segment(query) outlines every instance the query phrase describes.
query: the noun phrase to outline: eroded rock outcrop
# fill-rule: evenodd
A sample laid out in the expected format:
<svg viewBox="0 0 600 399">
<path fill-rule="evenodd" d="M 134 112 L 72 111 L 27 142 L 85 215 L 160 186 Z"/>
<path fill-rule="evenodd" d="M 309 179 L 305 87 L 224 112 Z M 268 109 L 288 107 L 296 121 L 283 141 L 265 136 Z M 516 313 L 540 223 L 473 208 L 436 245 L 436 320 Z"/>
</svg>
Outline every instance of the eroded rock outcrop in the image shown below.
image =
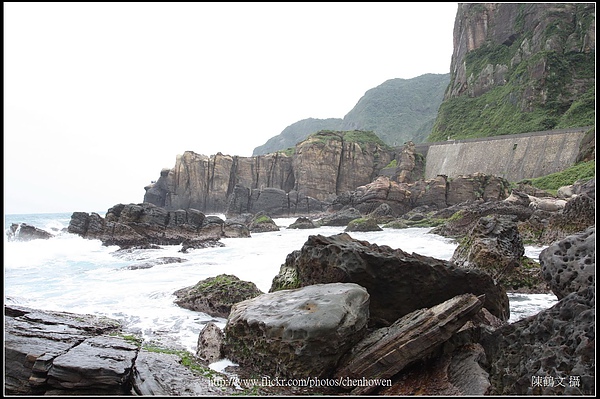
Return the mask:
<svg viewBox="0 0 600 399">
<path fill-rule="evenodd" d="M 167 209 L 198 209 L 207 213 L 225 212 L 229 214 L 266 212 L 272 215 L 284 215 L 305 214 L 322 211 L 337 194 L 367 183 L 373 180 L 381 169 L 393 159 L 394 151 L 390 149 L 372 132 L 348 132 L 322 131 L 312 135 L 304 141 L 296 145 L 293 155 L 289 156 L 281 152 L 253 157 L 242 157 L 217 154 L 209 157 L 188 151 L 177 157 L 175 168 L 168 170 L 163 168 L 159 179 L 146 187 L 145 201 Z"/>
<path fill-rule="evenodd" d="M 557 298 L 561 299 L 572 293 L 591 286 L 595 286 L 595 226 L 589 228 L 585 231 L 574 235 L 569 236 L 562 240 L 554 243 L 546 248 L 540 253 L 539 258 L 543 276 L 550 286 Z"/>
<path fill-rule="evenodd" d="M 178 245 L 184 243 L 189 247 L 204 247 L 211 242 L 216 242 L 222 237 L 233 236 L 231 237 L 249 236 L 249 231 L 236 225 L 228 226 L 225 222 L 213 223 L 202 213 L 194 209 L 170 211 L 149 203 L 141 204 L 118 204 L 108 210 L 104 218 L 96 213 L 73 212 L 67 231 L 89 239 L 100 239 L 104 245 L 118 245 L 122 247 L 140 246 L 153 244 L 160 245 Z"/>
<path fill-rule="evenodd" d="M 37 395 L 52 391 L 62 394 L 72 392 L 92 394 L 119 395 L 127 394 L 131 387 L 132 368 L 138 351 L 137 347 L 116 334 L 120 332 L 120 324 L 116 321 L 107 318 L 61 312 L 45 312 L 18 306 L 5 306 L 5 392 L 10 394 Z"/>
</svg>

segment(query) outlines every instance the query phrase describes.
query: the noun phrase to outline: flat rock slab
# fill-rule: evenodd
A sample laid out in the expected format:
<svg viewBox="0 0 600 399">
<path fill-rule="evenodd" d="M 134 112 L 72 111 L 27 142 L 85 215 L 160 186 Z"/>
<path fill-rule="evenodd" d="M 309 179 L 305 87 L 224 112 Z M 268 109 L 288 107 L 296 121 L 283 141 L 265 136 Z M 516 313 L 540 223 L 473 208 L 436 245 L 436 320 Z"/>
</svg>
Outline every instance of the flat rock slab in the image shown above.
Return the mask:
<svg viewBox="0 0 600 399">
<path fill-rule="evenodd" d="M 53 391 L 61 395 L 69 393 L 116 394 L 127 394 L 132 367 L 137 355 L 138 348 L 117 335 L 120 331 L 120 325 L 118 321 L 102 317 L 61 312 L 41 311 L 13 305 L 5 306 L 5 391 L 10 394 L 42 394 Z"/>
<path fill-rule="evenodd" d="M 182 364 L 179 356 L 175 354 L 156 352 L 141 350 L 136 361 L 133 376 L 133 392 L 138 395 L 143 396 L 227 396 L 240 393 L 233 385 L 228 383 L 215 372 L 214 375 L 198 375 Z"/>
<path fill-rule="evenodd" d="M 448 339 L 482 308 L 483 300 L 471 294 L 464 294 L 455 297 L 431 308 L 417 310 L 403 317 L 390 326 L 376 330 L 356 345 L 349 356 L 335 372 L 335 378 L 349 378 L 354 380 L 367 379 L 389 379 L 411 363 L 424 358 Z M 355 388 L 351 394 L 367 394 L 378 387 L 374 385 Z"/>
<path fill-rule="evenodd" d="M 266 294 L 239 303 L 234 305 L 225 328 L 225 350 L 227 357 L 243 365 L 250 366 L 261 372 L 294 378 L 327 376 L 335 367 L 340 357 L 365 335 L 369 313 L 369 295 L 364 287 L 351 283 L 333 283 L 313 285 L 293 290 L 284 290 Z"/>
</svg>

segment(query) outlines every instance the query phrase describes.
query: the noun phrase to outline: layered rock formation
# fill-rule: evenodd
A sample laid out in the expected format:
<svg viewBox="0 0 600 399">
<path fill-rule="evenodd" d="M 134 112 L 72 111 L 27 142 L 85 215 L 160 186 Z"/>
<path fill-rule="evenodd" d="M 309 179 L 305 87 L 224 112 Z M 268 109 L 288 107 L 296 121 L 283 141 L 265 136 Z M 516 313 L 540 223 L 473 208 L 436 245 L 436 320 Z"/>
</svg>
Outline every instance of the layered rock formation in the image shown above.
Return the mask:
<svg viewBox="0 0 600 399">
<path fill-rule="evenodd" d="M 164 169 L 156 182 L 146 187 L 144 201 L 168 209 L 197 209 L 207 213 L 225 213 L 232 214 L 266 212 L 272 215 L 289 215 L 323 211 L 327 207 L 322 201 L 331 201 L 336 195 L 372 181 L 377 175 L 394 157 L 395 153 L 371 132 L 352 131 L 348 132 L 322 131 L 297 144 L 292 155 L 287 155 L 281 152 L 249 158 L 219 154 L 209 157 L 188 151 L 177 158 L 175 167 L 170 170 Z"/>
<path fill-rule="evenodd" d="M 227 223 L 221 220 L 215 220 L 207 217 L 201 212 L 196 209 L 168 211 L 163 208 L 147 203 L 141 204 L 118 204 L 108 210 L 104 218 L 96 213 L 73 212 L 67 231 L 89 239 L 100 239 L 104 245 L 118 245 L 123 248 L 125 247 L 151 245 L 175 245 L 184 244 L 184 251 L 191 247 L 205 247 L 217 245 L 217 241 L 222 237 L 249 237 L 250 233 L 247 227 L 238 223 Z"/>
</svg>

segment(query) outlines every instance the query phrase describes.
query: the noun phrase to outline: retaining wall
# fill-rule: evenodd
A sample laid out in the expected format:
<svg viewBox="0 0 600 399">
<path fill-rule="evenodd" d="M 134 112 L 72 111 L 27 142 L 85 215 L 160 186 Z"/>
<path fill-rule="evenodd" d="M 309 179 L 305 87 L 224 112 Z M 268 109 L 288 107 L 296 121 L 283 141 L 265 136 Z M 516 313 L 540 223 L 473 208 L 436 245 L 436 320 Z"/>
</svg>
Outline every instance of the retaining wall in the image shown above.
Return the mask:
<svg viewBox="0 0 600 399">
<path fill-rule="evenodd" d="M 580 128 L 554 131 L 529 133 L 491 137 L 484 139 L 470 139 L 433 143 L 420 150 L 426 155 L 425 179 L 430 179 L 440 175 L 455 177 L 480 172 L 502 177 L 513 182 L 542 176 L 560 171 L 573 165 L 579 152 L 581 142 L 588 128 Z"/>
</svg>

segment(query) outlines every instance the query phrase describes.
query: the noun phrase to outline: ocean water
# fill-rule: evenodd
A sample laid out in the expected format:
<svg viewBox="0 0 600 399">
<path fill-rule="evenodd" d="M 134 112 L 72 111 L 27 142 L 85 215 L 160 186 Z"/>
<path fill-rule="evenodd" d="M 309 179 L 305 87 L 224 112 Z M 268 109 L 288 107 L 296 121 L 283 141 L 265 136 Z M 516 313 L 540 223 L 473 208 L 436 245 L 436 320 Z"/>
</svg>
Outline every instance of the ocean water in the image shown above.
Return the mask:
<svg viewBox="0 0 600 399">
<path fill-rule="evenodd" d="M 99 240 L 88 240 L 66 232 L 71 213 L 58 214 L 5 215 L 5 231 L 14 223 L 26 223 L 56 234 L 51 239 L 24 242 L 10 241 L 4 235 L 4 272 L 5 304 L 16 304 L 38 309 L 100 315 L 120 320 L 126 332 L 139 334 L 146 340 L 195 352 L 199 332 L 207 322 L 212 321 L 223 328 L 227 320 L 181 308 L 175 304 L 173 292 L 181 288 L 195 285 L 198 281 L 224 273 L 235 275 L 241 279 L 254 282 L 260 290 L 266 293 L 288 254 L 301 248 L 309 236 L 319 234 L 327 236 L 343 232 L 344 227 L 325 227 L 307 230 L 286 229 L 296 218 L 274 219 L 281 231 L 252 234 L 251 238 L 233 238 L 221 239 L 225 247 L 200 249 L 181 254 L 179 245 L 163 246 L 158 249 L 133 250 L 123 251 L 116 246 L 103 246 Z M 410 228 L 398 230 L 389 229 L 379 232 L 348 233 L 354 238 L 444 260 L 450 259 L 457 245 L 453 240 L 430 233 L 428 228 Z M 555 304 L 558 300 L 553 294 L 509 294 L 511 309 L 510 323 L 532 315 Z M 136 268 L 163 257 L 181 258 L 181 262 L 155 265 L 149 268 Z M 527 246 L 526 255 L 536 259 L 543 248 Z"/>
</svg>

